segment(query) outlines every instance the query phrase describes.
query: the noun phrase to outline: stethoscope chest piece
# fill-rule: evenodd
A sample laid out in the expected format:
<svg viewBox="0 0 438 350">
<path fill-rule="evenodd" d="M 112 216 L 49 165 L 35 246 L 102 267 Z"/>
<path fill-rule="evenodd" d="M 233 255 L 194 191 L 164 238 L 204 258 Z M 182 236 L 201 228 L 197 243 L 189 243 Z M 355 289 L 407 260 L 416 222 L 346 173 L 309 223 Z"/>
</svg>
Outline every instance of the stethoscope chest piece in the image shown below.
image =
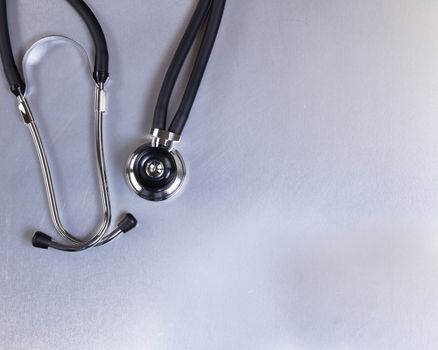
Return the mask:
<svg viewBox="0 0 438 350">
<path fill-rule="evenodd" d="M 150 142 L 138 148 L 129 159 L 126 172 L 129 184 L 138 195 L 145 199 L 153 201 L 162 201 L 174 195 L 182 186 L 186 173 L 184 162 L 179 152 L 173 148 L 173 144 L 180 141 L 181 135 L 186 124 L 216 39 L 224 10 L 225 0 L 209 0 L 207 1 L 199 1 L 191 20 L 175 53 L 163 81 L 155 109 L 153 118 Z M 181 101 L 171 122 L 167 122 L 170 101 L 174 89 L 184 64 L 198 36 L 203 31 L 202 40 Z"/>
<path fill-rule="evenodd" d="M 181 187 L 184 181 L 186 174 L 186 168 L 182 156 L 177 150 L 173 148 L 173 142 L 178 140 L 178 136 L 174 134 L 161 130 L 155 130 L 151 141 L 139 147 L 128 160 L 126 172 L 128 182 L 132 189 L 142 198 L 152 201 L 162 201 L 167 199 L 174 195 Z"/>
</svg>

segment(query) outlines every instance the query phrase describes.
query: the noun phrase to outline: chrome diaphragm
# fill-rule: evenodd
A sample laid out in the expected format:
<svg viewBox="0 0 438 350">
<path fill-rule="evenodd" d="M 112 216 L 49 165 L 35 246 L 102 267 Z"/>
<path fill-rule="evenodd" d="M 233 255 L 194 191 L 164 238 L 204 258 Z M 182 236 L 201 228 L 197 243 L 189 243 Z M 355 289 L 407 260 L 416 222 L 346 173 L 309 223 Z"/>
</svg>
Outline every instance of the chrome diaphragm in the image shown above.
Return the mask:
<svg viewBox="0 0 438 350">
<path fill-rule="evenodd" d="M 128 161 L 126 169 L 126 175 L 129 184 L 136 194 L 145 199 L 152 201 L 162 201 L 167 199 L 174 195 L 181 187 L 184 181 L 186 174 L 186 168 L 182 156 L 177 150 L 173 148 L 173 140 L 168 137 L 163 139 L 163 133 L 156 131 L 151 141 L 137 148 Z"/>
</svg>

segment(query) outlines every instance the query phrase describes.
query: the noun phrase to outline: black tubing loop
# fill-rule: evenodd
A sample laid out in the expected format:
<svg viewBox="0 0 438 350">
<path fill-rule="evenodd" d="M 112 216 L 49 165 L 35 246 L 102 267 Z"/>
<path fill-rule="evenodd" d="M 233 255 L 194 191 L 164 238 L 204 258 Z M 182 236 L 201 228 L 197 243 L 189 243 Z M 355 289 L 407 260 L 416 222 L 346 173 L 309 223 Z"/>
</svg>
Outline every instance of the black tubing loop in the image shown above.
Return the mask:
<svg viewBox="0 0 438 350">
<path fill-rule="evenodd" d="M 96 83 L 105 83 L 109 75 L 109 56 L 107 44 L 105 36 L 101 26 L 98 20 L 92 11 L 83 0 L 66 0 L 78 13 L 85 23 L 92 37 L 95 49 L 95 61 L 93 77 Z"/>
<path fill-rule="evenodd" d="M 24 94 L 26 87 L 24 82 L 18 70 L 17 66 L 15 62 L 14 57 L 12 50 L 10 37 L 8 23 L 7 9 L 6 0 L 0 0 L 0 54 L 3 65 L 4 72 L 9 84 L 11 90 L 14 95 L 18 96 Z"/>
<path fill-rule="evenodd" d="M 109 57 L 107 45 L 104 33 L 97 19 L 94 14 L 84 1 L 80 0 L 66 0 L 79 14 L 87 26 L 94 42 L 95 50 L 95 62 L 93 76 L 96 83 L 105 83 L 109 75 L 108 71 L 109 63 Z M 7 9 L 7 0 L 0 0 L 0 54 L 4 71 L 12 92 L 17 96 L 25 93 L 25 84 L 18 70 L 12 51 L 8 24 Z"/>
<path fill-rule="evenodd" d="M 152 129 L 166 129 L 166 122 L 170 100 L 177 80 L 183 66 L 196 38 L 207 16 L 212 0 L 200 0 L 188 25 L 184 33 L 180 43 L 174 55 L 167 71 L 160 91 L 155 110 Z"/>
<path fill-rule="evenodd" d="M 198 91 L 210 57 L 220 26 L 226 2 L 225 0 L 213 0 L 212 7 L 211 6 L 207 27 L 205 31 L 200 49 L 194 65 L 194 67 L 188 82 L 185 93 L 179 108 L 169 128 L 169 131 L 177 134 L 181 134 L 185 126 Z"/>
</svg>

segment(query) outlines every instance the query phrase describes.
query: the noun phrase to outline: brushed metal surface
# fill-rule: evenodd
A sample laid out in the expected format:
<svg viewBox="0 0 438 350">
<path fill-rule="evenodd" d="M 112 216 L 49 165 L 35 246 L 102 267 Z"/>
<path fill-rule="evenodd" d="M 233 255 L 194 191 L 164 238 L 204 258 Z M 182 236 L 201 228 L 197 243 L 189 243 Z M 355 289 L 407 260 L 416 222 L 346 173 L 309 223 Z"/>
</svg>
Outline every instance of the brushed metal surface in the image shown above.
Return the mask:
<svg viewBox="0 0 438 350">
<path fill-rule="evenodd" d="M 0 83 L 1 128 L 0 209 L 0 349 L 155 349 L 303 350 L 312 349 L 436 349 L 438 342 L 438 184 L 438 2 L 407 0 L 275 0 L 229 0 L 219 38 L 179 149 L 183 152 L 189 175 L 184 191 L 167 203 L 149 203 L 131 192 L 124 178 L 125 162 L 150 128 L 153 109 L 166 66 L 196 1 L 175 0 L 143 1 L 88 0 L 106 31 L 111 55 L 111 73 L 105 129 L 108 171 L 114 214 L 127 209 L 139 218 L 139 228 L 103 248 L 78 254 L 36 250 L 29 243 L 35 229 L 54 234 L 47 207 L 43 185 L 33 145 L 2 76 Z M 97 223 L 99 206 L 94 173 L 93 144 L 92 89 L 74 56 L 52 54 L 38 70 L 49 72 L 29 97 L 48 148 L 61 198 L 60 209 L 69 229 L 85 233 Z M 64 1 L 11 0 L 11 31 L 14 51 L 19 58 L 34 41 L 48 34 L 64 34 L 80 42 L 91 53 L 91 40 L 80 20 Z M 72 89 L 64 92 L 66 77 Z"/>
</svg>

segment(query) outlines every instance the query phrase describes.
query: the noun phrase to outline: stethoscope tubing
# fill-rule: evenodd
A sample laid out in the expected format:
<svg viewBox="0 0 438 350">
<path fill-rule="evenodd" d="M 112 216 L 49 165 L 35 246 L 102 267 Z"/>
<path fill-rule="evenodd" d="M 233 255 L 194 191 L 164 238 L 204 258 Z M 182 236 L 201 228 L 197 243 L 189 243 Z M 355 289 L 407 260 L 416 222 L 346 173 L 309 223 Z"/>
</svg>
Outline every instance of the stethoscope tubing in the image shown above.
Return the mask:
<svg viewBox="0 0 438 350">
<path fill-rule="evenodd" d="M 21 77 L 16 64 L 12 50 L 9 29 L 7 11 L 7 0 L 0 0 L 0 55 L 3 63 L 3 67 L 5 75 L 8 81 L 10 89 L 15 96 L 19 96 L 22 94 L 24 95 L 26 87 L 25 83 Z"/>
<path fill-rule="evenodd" d="M 66 0 L 75 10 L 80 16 L 86 25 L 92 37 L 95 49 L 95 59 L 93 75 L 96 84 L 105 83 L 109 75 L 109 56 L 106 39 L 102 29 L 96 17 L 83 0 Z M 3 64 L 4 71 L 10 87 L 11 91 L 17 96 L 25 94 L 26 85 L 20 74 L 16 64 L 12 50 L 8 23 L 7 8 L 7 0 L 0 0 L 0 53 Z"/>
<path fill-rule="evenodd" d="M 96 84 L 105 83 L 109 75 L 109 54 L 106 39 L 102 28 L 98 20 L 90 8 L 81 0 L 66 0 L 76 11 L 80 16 L 86 25 L 92 37 L 95 50 L 95 60 L 93 76 Z"/>
<path fill-rule="evenodd" d="M 181 41 L 173 57 L 163 82 L 157 102 L 154 115 L 152 130 L 157 129 L 166 130 L 178 135 L 182 134 L 192 108 L 204 74 L 215 43 L 223 15 L 226 0 L 200 0 L 188 25 Z M 202 26 L 206 21 L 206 27 L 200 47 L 182 99 L 177 111 L 168 129 L 166 129 L 168 109 L 172 93 L 183 66 L 198 34 L 201 30 Z"/>
</svg>

